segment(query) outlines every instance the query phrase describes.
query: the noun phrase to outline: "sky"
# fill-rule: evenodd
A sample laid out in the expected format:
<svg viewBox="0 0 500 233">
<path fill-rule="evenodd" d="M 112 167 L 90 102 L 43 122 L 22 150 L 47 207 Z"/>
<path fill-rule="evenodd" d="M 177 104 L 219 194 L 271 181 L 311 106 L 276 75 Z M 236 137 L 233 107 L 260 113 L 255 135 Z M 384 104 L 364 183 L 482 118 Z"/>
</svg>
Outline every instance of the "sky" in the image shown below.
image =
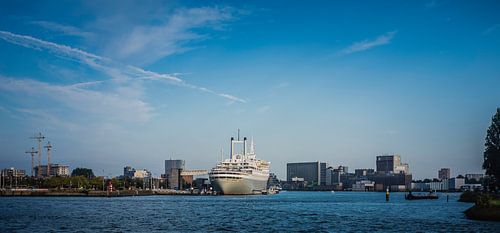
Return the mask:
<svg viewBox="0 0 500 233">
<path fill-rule="evenodd" d="M 219 162 L 221 147 L 228 158 L 229 140 L 241 128 L 241 136 L 254 137 L 258 157 L 271 162 L 271 171 L 285 179 L 287 162 L 322 161 L 334 166 L 345 165 L 352 171 L 356 168 L 375 168 L 376 155 L 400 154 L 403 162 L 408 163 L 414 179 L 434 178 L 441 167 L 451 168 L 452 175 L 481 172 L 486 131 L 500 102 L 500 4 L 496 1 L 312 1 L 306 2 L 268 1 L 0 1 L 0 167 L 16 167 L 30 171 L 31 157 L 24 152 L 37 145 L 31 137 L 40 131 L 53 146 L 53 163 L 92 168 L 97 175 L 115 176 L 122 174 L 124 166 L 150 169 L 156 177 L 164 172 L 164 159 L 185 159 L 187 169 L 209 169 Z"/>
</svg>

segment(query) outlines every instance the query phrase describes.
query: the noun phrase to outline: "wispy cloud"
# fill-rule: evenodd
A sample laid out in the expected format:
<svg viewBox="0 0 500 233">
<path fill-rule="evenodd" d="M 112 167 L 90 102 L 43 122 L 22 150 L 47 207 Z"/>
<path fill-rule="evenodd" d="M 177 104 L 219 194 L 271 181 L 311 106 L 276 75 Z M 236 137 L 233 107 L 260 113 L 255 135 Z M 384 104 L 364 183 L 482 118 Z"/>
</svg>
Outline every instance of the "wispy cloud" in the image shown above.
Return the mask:
<svg viewBox="0 0 500 233">
<path fill-rule="evenodd" d="M 189 51 L 197 47 L 194 43 L 211 38 L 207 32 L 222 31 L 225 27 L 226 23 L 232 20 L 239 12 L 227 7 L 215 7 L 181 8 L 173 10 L 168 8 L 160 7 L 157 9 L 150 9 L 150 7 L 139 7 L 139 10 L 126 7 L 125 8 L 117 7 L 121 10 L 104 12 L 96 22 L 89 23 L 89 27 L 94 31 L 99 32 L 99 36 L 92 42 L 100 47 L 103 54 L 116 60 L 123 61 L 129 63 L 142 65 L 154 62 L 166 56 L 182 53 Z M 135 16 L 126 19 L 122 16 L 132 14 Z M 141 18 L 149 19 L 146 21 Z M 154 21 L 153 25 L 150 21 Z"/>
<path fill-rule="evenodd" d="M 90 32 L 88 32 L 76 27 L 68 25 L 64 25 L 53 22 L 43 21 L 31 21 L 30 23 L 55 32 L 59 32 L 65 35 L 75 36 L 84 38 L 85 39 L 90 39 L 95 36 L 95 34 Z"/>
<path fill-rule="evenodd" d="M 231 101 L 244 103 L 245 100 L 235 96 L 224 93 L 220 93 L 204 87 L 202 87 L 188 83 L 176 76 L 169 74 L 163 74 L 150 71 L 137 67 L 120 63 L 108 58 L 97 55 L 78 49 L 68 46 L 46 41 L 26 35 L 20 35 L 5 31 L 0 31 L 0 38 L 11 43 L 30 48 L 41 50 L 46 50 L 57 55 L 80 62 L 105 73 L 114 79 L 120 81 L 129 81 L 134 79 L 151 80 L 162 80 L 174 85 L 185 87 L 205 92 L 222 97 Z"/>
<path fill-rule="evenodd" d="M 61 104 L 66 107 L 81 113 L 104 117 L 111 120 L 121 120 L 131 122 L 144 122 L 150 119 L 152 108 L 146 103 L 138 99 L 132 94 L 128 95 L 124 93 L 118 95 L 116 91 L 108 93 L 84 89 L 74 85 L 56 85 L 31 79 L 18 79 L 0 76 L 0 90 L 8 92 L 21 93 L 24 95 L 53 103 Z M 32 112 L 23 111 L 23 112 L 35 114 L 35 113 L 48 119 L 54 119 L 52 114 L 50 118 L 48 113 L 32 110 Z"/>
<path fill-rule="evenodd" d="M 266 105 L 264 106 L 262 106 L 257 109 L 257 112 L 260 113 L 264 113 L 268 112 L 271 108 L 270 106 Z"/>
<path fill-rule="evenodd" d="M 355 43 L 341 51 L 342 54 L 350 54 L 363 51 L 379 46 L 387 44 L 389 44 L 395 35 L 397 31 L 391 31 L 377 37 L 378 38 L 372 39 L 368 39 L 358 42 Z"/>
<path fill-rule="evenodd" d="M 50 113 L 43 109 L 33 109 L 23 108 L 19 108 L 15 110 L 23 115 L 28 115 L 28 117 L 32 118 L 33 121 L 36 122 L 41 125 L 44 125 L 44 128 L 52 128 L 50 127 L 59 128 L 61 127 L 67 130 L 71 130 L 82 129 L 81 125 L 71 122 L 62 119 Z"/>
<path fill-rule="evenodd" d="M 487 36 L 491 34 L 500 29 L 500 24 L 495 24 L 483 31 L 482 35 L 485 36 Z"/>
</svg>

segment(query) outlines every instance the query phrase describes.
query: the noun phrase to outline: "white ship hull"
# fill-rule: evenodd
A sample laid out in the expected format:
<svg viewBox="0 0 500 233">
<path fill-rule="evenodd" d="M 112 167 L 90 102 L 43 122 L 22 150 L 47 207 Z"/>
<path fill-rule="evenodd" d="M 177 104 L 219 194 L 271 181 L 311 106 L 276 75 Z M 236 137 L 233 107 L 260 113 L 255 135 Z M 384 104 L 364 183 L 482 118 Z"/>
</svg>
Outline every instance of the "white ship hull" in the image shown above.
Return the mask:
<svg viewBox="0 0 500 233">
<path fill-rule="evenodd" d="M 257 177 L 259 178 L 248 176 L 244 176 L 237 178 L 216 178 L 210 177 L 211 183 L 213 187 L 216 191 L 221 193 L 225 195 L 241 195 L 258 194 L 262 194 L 262 192 L 266 190 L 267 186 L 267 177 Z"/>
</svg>

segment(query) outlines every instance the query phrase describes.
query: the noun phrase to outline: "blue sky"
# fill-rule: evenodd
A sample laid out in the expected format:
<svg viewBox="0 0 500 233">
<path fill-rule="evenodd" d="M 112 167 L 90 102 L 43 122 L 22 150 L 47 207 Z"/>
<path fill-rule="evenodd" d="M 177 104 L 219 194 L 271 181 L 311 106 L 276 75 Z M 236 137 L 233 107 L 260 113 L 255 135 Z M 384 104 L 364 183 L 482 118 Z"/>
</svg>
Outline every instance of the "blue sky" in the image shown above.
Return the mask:
<svg viewBox="0 0 500 233">
<path fill-rule="evenodd" d="M 185 159 L 190 169 L 209 169 L 218 161 L 221 146 L 228 152 L 228 140 L 239 127 L 244 135 L 255 137 L 259 157 L 269 160 L 273 171 L 283 178 L 287 162 L 320 161 L 357 168 L 375 168 L 375 155 L 397 153 L 408 163 L 415 178 L 436 177 L 438 168 L 450 166 L 453 175 L 481 172 L 484 137 L 496 108 L 500 106 L 500 5 L 494 1 L 393 1 L 363 1 L 291 3 L 287 1 L 260 2 L 206 1 L 136 1 L 11 1 L 2 1 L 0 7 L 0 167 L 16 166 L 29 171 L 30 157 L 23 152 L 36 144 L 28 137 L 41 130 L 54 146 L 53 161 L 76 167 L 90 167 L 98 174 L 119 175 L 125 165 L 150 169 L 157 175 L 163 172 L 163 160 L 171 158 Z"/>
</svg>

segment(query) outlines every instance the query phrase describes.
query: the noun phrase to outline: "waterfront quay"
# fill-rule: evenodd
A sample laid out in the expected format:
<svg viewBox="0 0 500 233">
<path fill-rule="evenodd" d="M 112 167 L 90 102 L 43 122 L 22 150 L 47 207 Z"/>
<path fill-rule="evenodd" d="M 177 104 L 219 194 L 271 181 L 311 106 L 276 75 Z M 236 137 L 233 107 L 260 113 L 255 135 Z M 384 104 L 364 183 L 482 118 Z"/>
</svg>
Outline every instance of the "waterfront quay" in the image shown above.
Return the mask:
<svg viewBox="0 0 500 233">
<path fill-rule="evenodd" d="M 194 190 L 177 190 L 169 189 L 147 190 L 118 190 L 110 191 L 88 190 L 60 190 L 38 189 L 5 189 L 0 191 L 0 197 L 27 197 L 31 196 L 46 197 L 115 197 L 138 196 L 165 195 L 190 195 L 194 196 L 203 195 L 216 195 L 216 192 L 209 192 Z"/>
</svg>

